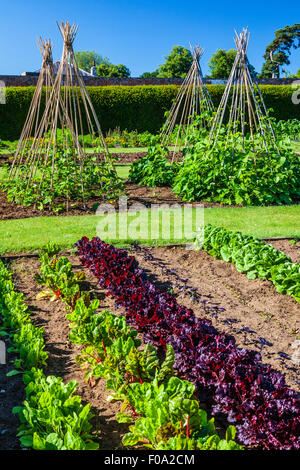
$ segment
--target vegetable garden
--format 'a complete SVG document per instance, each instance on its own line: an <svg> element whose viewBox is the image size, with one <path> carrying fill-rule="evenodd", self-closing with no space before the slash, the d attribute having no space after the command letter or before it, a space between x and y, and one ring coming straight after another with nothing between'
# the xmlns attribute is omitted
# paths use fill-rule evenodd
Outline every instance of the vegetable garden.
<svg viewBox="0 0 300 470"><path fill-rule="evenodd" d="M37 249L29 250L20 230L18 250L0 249L0 334L6 348L6 360L0 363L0 419L0 449L62 450L191 451L225 450L246 451L300 450L299 384L300 348L300 252L299 200L300 192L300 120L282 120L272 118L258 86L250 73L247 56L248 30L236 35L237 57L219 105L215 108L204 82L199 61L203 52L199 46L193 48L193 64L159 133L116 129L102 134L99 120L76 63L72 45L78 28L63 22L59 27L64 43L62 65L56 77L53 70L51 42L39 42L44 62L19 142L0 141L1 229L15 221L33 226L37 219L46 220L48 242L41 241ZM61 220L65 236L70 215L85 225L102 202L122 213L117 204L119 196L126 196L129 204L144 203L144 209L158 203L178 203L173 221L175 229L184 203L203 204L205 219L203 230L194 232L192 239L148 241L100 239L95 230L69 236L67 242L53 243L50 230ZM249 230L235 230L234 210L281 208L285 211L282 236L256 236L254 219L249 221ZM260 219L262 233L277 233L279 222L274 218L268 225ZM288 209L295 210L293 236L289 236ZM217 223L207 223L206 214L217 209ZM229 223L225 223L225 208L230 210ZM46 86L45 107L41 106ZM7 239L13 237L7 228Z"/></svg>

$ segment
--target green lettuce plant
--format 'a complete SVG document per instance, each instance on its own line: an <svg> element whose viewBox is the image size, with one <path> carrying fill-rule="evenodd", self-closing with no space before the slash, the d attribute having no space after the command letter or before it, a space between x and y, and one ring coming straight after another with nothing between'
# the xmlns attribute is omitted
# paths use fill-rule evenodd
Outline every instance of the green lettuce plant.
<svg viewBox="0 0 300 470"><path fill-rule="evenodd" d="M271 245L251 236L245 235L240 232L236 232L228 230L222 227L216 227L209 224L204 227L204 243L198 247L202 248L210 254L218 259L222 259L227 262L231 262L235 264L238 271L246 273L249 279L253 279L257 278L270 280L275 286L277 291L283 294L291 295L295 300L300 301L300 263L292 263L292 259L284 253L276 249Z"/></svg>

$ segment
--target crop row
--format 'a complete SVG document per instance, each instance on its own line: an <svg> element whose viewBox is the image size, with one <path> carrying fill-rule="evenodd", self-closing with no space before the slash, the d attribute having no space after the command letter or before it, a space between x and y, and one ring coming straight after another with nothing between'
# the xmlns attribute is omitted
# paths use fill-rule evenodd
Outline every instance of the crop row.
<svg viewBox="0 0 300 470"><path fill-rule="evenodd" d="M238 438L243 444L265 449L299 449L300 445L299 435L300 427L299 413L300 409L296 392L288 388L284 376L267 365L261 363L261 356L258 352L237 347L234 337L218 330L212 326L211 321L205 318L197 318L192 310L178 304L174 295L159 289L149 281L133 256L128 256L127 252L107 244L95 237L90 241L84 237L76 244L81 261L98 279L100 284L116 300L116 305L125 309L127 323L136 327L138 331L144 333L144 340L164 350L171 344L175 354L174 367L189 381L195 385L199 398L204 399L211 403L213 414L224 417L231 423L236 425Z"/></svg>
<svg viewBox="0 0 300 470"><path fill-rule="evenodd" d="M227 262L235 263L237 270L246 273L249 279L253 279L258 278L270 280L274 285L276 289L279 293L286 294L294 297L296 301L300 302L300 263L292 263L292 260L282 252L254 237L242 234L241 232L234 232L221 227L215 227L211 225L205 225L204 230L204 243L202 244L202 233L198 245L210 254L218 259L222 259Z"/></svg>
<svg viewBox="0 0 300 470"><path fill-rule="evenodd" d="M21 293L17 293L11 280L11 274L0 259L0 291L1 335L6 336L7 340L12 346L9 351L15 354L14 366L16 369L8 373L8 375L22 373L25 386L25 400L22 405L13 409L13 413L18 414L21 423L18 434L22 447L27 447L39 450L92 450L98 448L98 444L92 440L90 419L94 416L90 413L90 404L83 406L80 397L74 394L77 387L76 381L70 381L67 385L63 383L62 378L54 376L45 376L43 368L46 364L48 356L44 350L43 329L34 326L29 317L30 315Z"/></svg>
<svg viewBox="0 0 300 470"><path fill-rule="evenodd" d="M178 450L235 450L243 448L234 441L236 429L232 426L228 427L225 439L220 439L215 430L214 418L208 420L206 412L200 409L198 402L194 397L195 387L192 383L175 377L173 367L175 358L172 346L168 346L164 360L160 361L155 349L150 343L143 348L136 331L127 326L125 318L119 315L112 314L106 310L98 312L99 300L95 299L91 301L88 293L81 290L78 298L76 287L84 278L82 273L74 274L71 270L71 264L66 257L57 258L51 246L48 251L41 255L41 273L36 278L47 289L38 296L60 300L66 303L67 312L66 317L71 322L69 340L84 347L75 360L87 371L85 377L88 382L93 377L101 377L106 379L106 388L112 392L107 401L116 400L122 401L122 412L118 413L117 420L121 423L131 423L130 432L125 435L122 440L124 446L142 445L157 450L167 449ZM73 288L73 298L69 295L71 284Z"/></svg>

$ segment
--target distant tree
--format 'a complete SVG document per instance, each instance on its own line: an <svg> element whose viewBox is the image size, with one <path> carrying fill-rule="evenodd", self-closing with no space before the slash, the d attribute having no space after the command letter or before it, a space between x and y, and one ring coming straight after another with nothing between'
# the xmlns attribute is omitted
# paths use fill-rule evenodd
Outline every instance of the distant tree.
<svg viewBox="0 0 300 470"><path fill-rule="evenodd" d="M80 68L88 72L90 72L91 68L93 66L94 60L96 66L100 64L101 63L107 63L109 62L108 58L104 58L99 54L94 51L78 51L76 52L75 53L75 57L79 67Z"/></svg>
<svg viewBox="0 0 300 470"><path fill-rule="evenodd" d="M156 71L152 72L145 72L139 76L141 77L139 78L147 78L158 77L159 72L158 71L157 69Z"/></svg>
<svg viewBox="0 0 300 470"><path fill-rule="evenodd" d="M237 51L235 49L231 49L227 51L224 49L218 49L212 56L208 64L210 71L210 78L217 79L224 79L228 78L234 62L236 55Z"/></svg>
<svg viewBox="0 0 300 470"><path fill-rule="evenodd" d="M261 72L258 77L263 79L266 78L274 78L279 76L278 64L281 62L280 56L276 54L275 53L272 59L268 59L264 62L262 67Z"/></svg>
<svg viewBox="0 0 300 470"><path fill-rule="evenodd" d="M191 52L183 46L174 46L169 54L166 59L165 63L159 66L157 72L159 73L156 76L164 78L181 78L185 77L191 66L193 58Z"/></svg>
<svg viewBox="0 0 300 470"><path fill-rule="evenodd" d="M126 66L122 64L116 65L110 63L106 63L102 62L97 67L97 75L100 77L118 77L125 78L130 77L130 71Z"/></svg>
<svg viewBox="0 0 300 470"><path fill-rule="evenodd" d="M300 77L300 70L299 68L296 74L292 74L288 73L287 75L287 72L283 70L283 72L285 72L288 78L290 78L299 79Z"/></svg>
<svg viewBox="0 0 300 470"><path fill-rule="evenodd" d="M237 52L234 48L227 51L223 49L218 49L212 56L209 62L210 75L206 78L219 79L227 79L229 76L236 57ZM256 77L255 69L252 65L248 63L249 70L252 77Z"/></svg>
<svg viewBox="0 0 300 470"><path fill-rule="evenodd" d="M300 23L297 23L292 26L287 26L279 30L275 31L275 38L266 48L264 56L265 61L262 68L259 78L276 78L280 77L280 68L284 65L289 65L290 63L289 57L291 53L291 49L300 47Z"/></svg>

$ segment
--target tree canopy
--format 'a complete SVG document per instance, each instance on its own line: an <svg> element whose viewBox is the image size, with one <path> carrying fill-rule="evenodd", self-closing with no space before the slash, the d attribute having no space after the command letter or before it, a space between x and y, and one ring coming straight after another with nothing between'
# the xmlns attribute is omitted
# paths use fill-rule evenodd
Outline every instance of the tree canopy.
<svg viewBox="0 0 300 470"><path fill-rule="evenodd" d="M229 76L236 57L237 51L236 49L231 49L227 51L223 49L218 49L212 56L209 62L209 66L210 72L209 78L216 79L227 79ZM256 77L255 67L248 63L249 70L252 77Z"/></svg>
<svg viewBox="0 0 300 470"><path fill-rule="evenodd" d="M139 76L141 77L139 78L148 78L157 77L159 73L158 72L157 70L153 72L145 72Z"/></svg>
<svg viewBox="0 0 300 470"><path fill-rule="evenodd" d="M289 57L291 53L291 49L300 47L300 23L297 23L292 26L286 26L283 28L275 31L275 38L266 48L264 56L265 62L264 62L260 76L260 78L280 77L280 66L289 65L290 63Z"/></svg>
<svg viewBox="0 0 300 470"><path fill-rule="evenodd" d="M103 77L130 77L130 70L126 66L122 64L116 65L112 64L107 57L104 57L94 51L79 51L75 53L75 57L79 67L85 71L90 72L91 68L94 64L97 68L97 75Z"/></svg>
<svg viewBox="0 0 300 470"><path fill-rule="evenodd" d="M130 71L126 66L122 64L116 65L109 63L103 63L105 62L101 63L97 66L97 75L100 77L124 77L122 78L130 77Z"/></svg>
<svg viewBox="0 0 300 470"><path fill-rule="evenodd" d="M235 49L231 49L227 51L224 49L218 49L212 56L210 60L208 65L210 70L210 78L217 79L224 79L228 78L234 62L236 55L237 51Z"/></svg>
<svg viewBox="0 0 300 470"><path fill-rule="evenodd" d="M94 51L78 51L76 52L75 53L75 57L78 64L79 68L88 72L90 72L91 68L91 66L92 68L94 61L96 66L100 64L101 63L109 63L108 58L103 58L103 56L99 54Z"/></svg>
<svg viewBox="0 0 300 470"><path fill-rule="evenodd" d="M191 66L193 59L191 52L183 46L177 46L179 45L173 47L170 53L166 58L165 63L159 66L157 72L158 72L157 76L164 78L184 78Z"/></svg>

